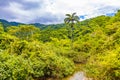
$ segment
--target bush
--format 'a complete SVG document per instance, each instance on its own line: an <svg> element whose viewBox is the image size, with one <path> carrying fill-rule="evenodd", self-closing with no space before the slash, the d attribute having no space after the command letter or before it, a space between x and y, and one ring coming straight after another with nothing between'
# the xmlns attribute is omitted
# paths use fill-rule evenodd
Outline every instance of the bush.
<svg viewBox="0 0 120 80"><path fill-rule="evenodd" d="M0 34L0 49L6 49L10 48L10 44L16 40L19 40L17 38L8 34L4 33L2 34Z"/></svg>
<svg viewBox="0 0 120 80"><path fill-rule="evenodd" d="M95 55L90 58L88 63L87 63L85 67L85 71L89 77L91 77L95 79L96 80L119 80L120 78L120 62L119 64L120 60L120 54L119 56L120 49L119 51L120 48L117 49L109 52L105 52L108 54L101 54Z"/></svg>
<svg viewBox="0 0 120 80"><path fill-rule="evenodd" d="M73 62L66 58L61 56L57 56L57 55L51 52L46 53L42 54L44 53L32 53L30 57L29 58L25 58L21 55L17 55L17 56L13 54L12 55L7 53L2 53L1 51L0 56L0 80L7 80L5 79L10 80L25 80L29 79L29 80L38 78L39 79L44 77L46 78L50 77L55 78L62 78L66 76L71 75L74 71L74 64Z"/></svg>
<svg viewBox="0 0 120 80"><path fill-rule="evenodd" d="M16 56L7 54L5 53L0 53L1 58L0 59L0 80L25 80L31 77L32 78L29 74L33 72L31 72L32 70L30 66L29 67L28 61L24 59L20 56Z"/></svg>
<svg viewBox="0 0 120 80"><path fill-rule="evenodd" d="M66 58L59 56L58 56L53 53L48 53L44 54L39 54L39 56L37 57L32 56L31 58L33 70L34 72L33 76L36 77L44 77L42 76L49 77L58 78L62 78L66 76L71 75L74 71L74 66L73 62Z"/></svg>

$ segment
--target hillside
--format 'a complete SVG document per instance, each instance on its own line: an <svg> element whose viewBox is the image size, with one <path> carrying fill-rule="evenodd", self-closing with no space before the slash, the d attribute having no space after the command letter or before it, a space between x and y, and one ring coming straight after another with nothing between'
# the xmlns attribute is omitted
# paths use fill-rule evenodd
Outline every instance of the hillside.
<svg viewBox="0 0 120 80"><path fill-rule="evenodd" d="M64 25L65 24L52 24L48 25L37 23L32 23L34 24L30 23L32 24L28 24L17 22L10 22L6 20L2 19L0 19L0 21L3 25L4 29L7 29L5 28L13 26L26 25L32 25L41 29L44 29L48 27L54 28L52 29L58 28Z"/></svg>
<svg viewBox="0 0 120 80"><path fill-rule="evenodd" d="M0 76L0 80L28 80L26 79L33 80L46 80L48 79L61 80L66 77L71 75L75 72L77 71L81 71L85 72L87 77L89 78L93 78L95 80L120 80L120 12L118 9L118 12L113 16L104 16L104 15L89 19L86 20L75 24L73 28L66 24L48 25L43 29L34 26L46 26L44 25L37 24L31 25L18 25L22 23L14 23L8 22L4 20L2 22L0 25L0 71L1 75ZM12 27L7 27L5 32L4 29L4 25L9 25ZM71 30L73 30L73 33L71 33ZM73 38L71 39L71 34Z"/></svg>

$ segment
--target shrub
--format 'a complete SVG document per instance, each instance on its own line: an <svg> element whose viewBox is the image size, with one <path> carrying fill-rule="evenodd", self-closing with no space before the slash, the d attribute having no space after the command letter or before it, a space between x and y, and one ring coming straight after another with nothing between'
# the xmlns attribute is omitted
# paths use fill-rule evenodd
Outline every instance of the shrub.
<svg viewBox="0 0 120 80"><path fill-rule="evenodd" d="M0 79L3 80L12 80L10 79L15 80L25 80L29 79L29 80L38 78L39 79L44 77L46 78L50 77L55 78L62 78L66 76L71 75L74 71L74 63L68 59L64 57L60 56L58 56L54 53L50 52L46 53L42 54L44 53L31 53L30 57L26 58L23 57L23 55L17 55L11 54L13 55L3 52L5 53L1 52L0 55Z"/></svg>
<svg viewBox="0 0 120 80"><path fill-rule="evenodd" d="M25 80L31 77L29 74L33 72L31 72L32 70L30 66L29 67L28 61L24 59L20 56L9 55L9 54L4 53L0 53L1 58L0 59L0 80Z"/></svg>
<svg viewBox="0 0 120 80"><path fill-rule="evenodd" d="M34 73L33 76L35 77L42 77L43 76L46 77L60 78L70 75L74 72L74 66L73 62L68 59L64 57L58 56L56 54L52 53L48 53L44 54L38 54L40 55L34 58L34 56L31 57L32 65ZM43 75L41 76L41 73Z"/></svg>
<svg viewBox="0 0 120 80"><path fill-rule="evenodd" d="M88 63L87 63L85 67L85 71L89 77L91 77L95 79L96 80L119 80L120 78L120 62L119 64L120 60L120 58L119 51L120 53L119 49L120 49L119 47L118 49L106 52L108 54L101 54L95 55L90 58Z"/></svg>

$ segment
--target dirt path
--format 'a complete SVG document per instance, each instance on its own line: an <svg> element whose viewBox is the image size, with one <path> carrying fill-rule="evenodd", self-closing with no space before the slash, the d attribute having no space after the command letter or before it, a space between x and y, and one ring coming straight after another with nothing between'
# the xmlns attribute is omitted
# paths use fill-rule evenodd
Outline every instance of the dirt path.
<svg viewBox="0 0 120 80"><path fill-rule="evenodd" d="M83 72L78 72L74 74L69 80L85 80L86 77L85 76Z"/></svg>
<svg viewBox="0 0 120 80"><path fill-rule="evenodd" d="M71 76L69 80L92 80L92 78L86 78L84 72L76 72L72 77Z"/></svg>

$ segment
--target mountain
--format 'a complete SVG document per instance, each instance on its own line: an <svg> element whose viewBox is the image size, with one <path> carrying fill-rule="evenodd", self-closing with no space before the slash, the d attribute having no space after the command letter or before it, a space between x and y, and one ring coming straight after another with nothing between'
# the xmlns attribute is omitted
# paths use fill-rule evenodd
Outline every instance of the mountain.
<svg viewBox="0 0 120 80"><path fill-rule="evenodd" d="M0 18L0 23L1 21L5 29L6 28L10 26L17 26L21 24L22 24L24 23L14 22L8 22L7 20L1 19Z"/></svg>
<svg viewBox="0 0 120 80"><path fill-rule="evenodd" d="M33 25L41 29L45 29L46 28L51 27L51 29L57 29L64 26L64 24L53 24L47 25L38 23L26 24L18 22L10 22L6 20L2 19L0 19L0 21L3 25L5 29L8 27L12 26L25 25Z"/></svg>
<svg viewBox="0 0 120 80"><path fill-rule="evenodd" d="M25 23L15 22L10 22L6 20L2 19L0 19L0 23L1 21L5 29L6 28L12 26L16 26L24 24ZM28 25L33 25L40 28L45 27L46 27L46 25L38 23L32 23L34 24L30 24Z"/></svg>

